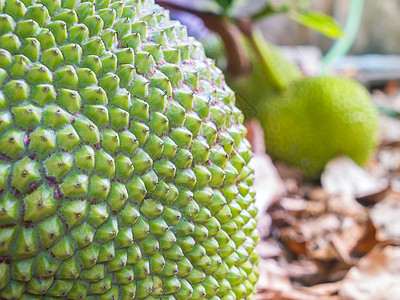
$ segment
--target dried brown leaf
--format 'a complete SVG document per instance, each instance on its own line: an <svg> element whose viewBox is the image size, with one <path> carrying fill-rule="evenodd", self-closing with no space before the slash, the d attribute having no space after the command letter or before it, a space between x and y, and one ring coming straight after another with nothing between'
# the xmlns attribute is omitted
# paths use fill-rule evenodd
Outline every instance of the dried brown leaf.
<svg viewBox="0 0 400 300"><path fill-rule="evenodd" d="M339 291L342 300L400 300L400 247L392 246L387 246L383 248L377 248L359 261L359 263L348 272Z"/></svg>
<svg viewBox="0 0 400 300"><path fill-rule="evenodd" d="M297 260L290 263L283 261L279 263L287 272L290 278L295 281L307 285L312 285L321 282L321 269L317 262L308 260Z"/></svg>
<svg viewBox="0 0 400 300"><path fill-rule="evenodd" d="M273 223L276 227L281 228L288 226L294 226L298 223L297 219L293 216L282 210L280 206L276 206L272 207L269 213Z"/></svg>
<svg viewBox="0 0 400 300"><path fill-rule="evenodd" d="M351 255L353 250L363 237L365 231L368 226L368 223L358 224L353 218L347 217L343 219L340 233L334 234L330 237L332 244L336 250L341 260L347 264L350 265L354 264L356 261Z"/></svg>
<svg viewBox="0 0 400 300"><path fill-rule="evenodd" d="M384 145L390 145L397 144L400 140L400 120L392 118L387 116L381 115L379 119L381 143Z"/></svg>
<svg viewBox="0 0 400 300"><path fill-rule="evenodd" d="M322 186L326 192L332 195L340 195L353 196L354 198L363 197L374 194L386 189L388 185L387 180L379 180L375 178L347 157L341 156L332 160L327 164L323 173L321 176L321 182Z"/></svg>
<svg viewBox="0 0 400 300"><path fill-rule="evenodd" d="M266 290L270 290L287 291L292 289L292 287L288 274L287 270L282 267L273 259L261 259L258 265L259 273L259 279L257 283L257 289L260 291Z"/></svg>
<svg viewBox="0 0 400 300"><path fill-rule="evenodd" d="M382 148L378 151L377 156L377 158L379 165L382 169L380 172L384 175L389 171L395 171L400 169L400 148L390 147L388 148ZM400 125L400 121L397 121L398 125Z"/></svg>
<svg viewBox="0 0 400 300"><path fill-rule="evenodd" d="M307 241L303 235L297 230L293 227L285 227L280 230L281 238L282 242L285 244L286 248L290 250L293 253L297 255L306 255L307 253Z"/></svg>
<svg viewBox="0 0 400 300"><path fill-rule="evenodd" d="M268 240L263 240L258 243L256 247L258 255L263 259L273 258L278 257L282 254L282 250L281 249L276 241Z"/></svg>
<svg viewBox="0 0 400 300"><path fill-rule="evenodd" d="M288 291L276 291L272 290L268 291L264 291L257 294L255 298L257 300L338 300L338 296L328 296L316 294L310 292L298 290L292 289L294 290Z"/></svg>
<svg viewBox="0 0 400 300"><path fill-rule="evenodd" d="M326 212L326 205L324 202L316 201L309 201L306 213L307 213L307 217L315 217L321 215Z"/></svg>
<svg viewBox="0 0 400 300"><path fill-rule="evenodd" d="M368 221L364 229L363 235L362 236L358 242L352 250L352 255L362 256L366 254L372 250L378 243L376 239L376 230L374 225L371 220L368 220Z"/></svg>
<svg viewBox="0 0 400 300"><path fill-rule="evenodd" d="M329 237L327 238L320 237L320 238L315 239L311 240L306 243L307 250L307 254L308 258L315 260L328 261L330 261L338 258L338 253L334 246L333 246Z"/></svg>
<svg viewBox="0 0 400 300"><path fill-rule="evenodd" d="M374 205L375 204L379 202L386 197L386 196L391 190L391 188L389 186L375 193L363 196L358 197L357 200L357 201L363 205L368 206Z"/></svg>
<svg viewBox="0 0 400 300"><path fill-rule="evenodd" d="M280 294L280 300L338 300L338 296L325 296L307 292L302 291L298 290L294 290L289 292L284 292Z"/></svg>
<svg viewBox="0 0 400 300"><path fill-rule="evenodd" d="M396 195L391 194L379 203L375 205L371 211L370 216L373 223L376 229L376 236L377 240L382 241L393 241L400 242L400 197Z"/></svg>
<svg viewBox="0 0 400 300"><path fill-rule="evenodd" d="M323 296L333 296L337 295L339 289L342 284L341 280L336 282L319 284L308 287L300 287L301 290L307 292L320 295Z"/></svg>
<svg viewBox="0 0 400 300"><path fill-rule="evenodd" d="M343 262L339 261L318 261L316 262L320 271L320 276L317 281L313 283L313 285L322 283L331 282L335 282L343 279L351 267L347 264Z"/></svg>
<svg viewBox="0 0 400 300"><path fill-rule="evenodd" d="M400 195L400 176L398 173L397 176L393 176L391 179L390 185L391 187L391 192L395 193L399 195Z"/></svg>
<svg viewBox="0 0 400 300"><path fill-rule="evenodd" d="M338 215L351 217L355 219L360 223L365 222L368 218L368 214L369 210L363 206L358 203L354 197L349 195L345 195L339 196L330 197L328 201L328 212L333 213Z"/></svg>
<svg viewBox="0 0 400 300"><path fill-rule="evenodd" d="M255 299L258 300L279 300L280 298L281 291L273 290L264 290L266 291L261 291L256 294Z"/></svg>
<svg viewBox="0 0 400 300"><path fill-rule="evenodd" d="M327 200L329 196L325 190L321 187L316 187L312 189L311 189L308 194L307 197L311 200L323 202Z"/></svg>
<svg viewBox="0 0 400 300"><path fill-rule="evenodd" d="M279 203L282 207L284 209L292 215L296 217L298 217L304 214L308 207L308 201L306 201L302 199L288 198L290 197L284 197L279 200Z"/></svg>
<svg viewBox="0 0 400 300"><path fill-rule="evenodd" d="M341 260L347 264L352 264L352 260L350 255L350 251L352 251L348 249L348 245L346 244L344 239L343 239L338 235L332 235L331 239L332 245L339 256Z"/></svg>
<svg viewBox="0 0 400 300"><path fill-rule="evenodd" d="M308 242L318 237L324 237L330 233L334 233L339 232L341 227L342 223L340 219L337 215L333 214L325 214L319 217L302 221L301 226L301 232L304 237Z"/></svg>

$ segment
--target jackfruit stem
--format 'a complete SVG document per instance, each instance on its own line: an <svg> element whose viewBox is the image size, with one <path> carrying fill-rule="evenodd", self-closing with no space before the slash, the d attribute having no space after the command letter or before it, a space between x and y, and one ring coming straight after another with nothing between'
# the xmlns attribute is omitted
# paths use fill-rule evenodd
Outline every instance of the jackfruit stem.
<svg viewBox="0 0 400 300"><path fill-rule="evenodd" d="M269 82L274 89L278 92L285 90L287 85L289 84L289 80L286 79L283 74L280 74L279 71L273 68L274 62L272 61L273 57L271 48L263 36L260 30L254 26L251 19L238 19L237 22L239 28L242 32L248 39L251 46L259 58L265 73L264 73Z"/></svg>
<svg viewBox="0 0 400 300"><path fill-rule="evenodd" d="M278 93L284 91L287 85L291 82L291 78L287 78L276 66L274 59L273 51L270 46L264 38L260 30L255 27L251 17L233 18L221 15L211 12L206 12L182 5L174 3L168 0L156 0L156 3L169 9L173 9L189 13L201 18L207 28L216 33L221 37L225 48L228 63L227 72L234 77L243 77L250 76L252 69L252 64L246 46L245 38L258 57L261 64L264 70L265 77L271 87Z"/></svg>

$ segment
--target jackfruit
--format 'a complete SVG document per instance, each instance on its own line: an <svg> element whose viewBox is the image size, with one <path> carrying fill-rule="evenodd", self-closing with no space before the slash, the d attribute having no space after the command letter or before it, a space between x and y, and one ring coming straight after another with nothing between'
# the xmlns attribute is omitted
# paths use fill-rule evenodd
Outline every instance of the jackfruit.
<svg viewBox="0 0 400 300"><path fill-rule="evenodd" d="M281 160L301 168L311 177L316 177L322 172L326 163L337 155L346 155L360 165L365 164L375 149L378 141L378 115L367 90L358 83L350 79L335 77L312 77L294 81L290 83L286 90L264 102L260 109L259 119L264 130L266 147L267 152L275 159Z"/></svg>
<svg viewBox="0 0 400 300"><path fill-rule="evenodd" d="M238 105L248 118L255 117L259 120L264 130L266 151L273 159L283 161L289 164L300 168L310 177L318 177L328 161L338 155L346 155L360 165L364 165L376 148L378 141L378 115L368 92L362 85L350 79L326 76L304 77L296 65L286 60L278 50L267 42L256 28L245 43L253 67L251 73L247 76L241 77L227 76L228 82L238 95Z"/></svg>
<svg viewBox="0 0 400 300"><path fill-rule="evenodd" d="M225 83L222 73L205 55L201 43L187 36L186 28L176 21L169 20L169 13L151 0L97 1L63 0L7 0L0 3L0 299L17 299L65 298L74 299L254 299L258 257L254 248L259 238L256 231L256 208L254 204L253 173L248 164L252 154L240 110L235 105L235 96Z"/></svg>

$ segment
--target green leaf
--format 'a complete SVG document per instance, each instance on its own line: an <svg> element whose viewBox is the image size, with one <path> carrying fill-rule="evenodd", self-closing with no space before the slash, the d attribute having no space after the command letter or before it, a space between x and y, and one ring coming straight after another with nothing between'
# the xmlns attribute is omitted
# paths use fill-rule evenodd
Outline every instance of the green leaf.
<svg viewBox="0 0 400 300"><path fill-rule="evenodd" d="M235 0L215 0L216 3L225 11L227 11L233 4Z"/></svg>
<svg viewBox="0 0 400 300"><path fill-rule="evenodd" d="M307 11L303 12L292 12L288 14L289 18L301 24L314 30L331 38L336 39L342 37L343 33L341 26L335 19L327 15L317 11Z"/></svg>
<svg viewBox="0 0 400 300"><path fill-rule="evenodd" d="M383 115L393 118L398 118L400 117L400 113L393 109L392 108L378 105L376 105L378 112Z"/></svg>

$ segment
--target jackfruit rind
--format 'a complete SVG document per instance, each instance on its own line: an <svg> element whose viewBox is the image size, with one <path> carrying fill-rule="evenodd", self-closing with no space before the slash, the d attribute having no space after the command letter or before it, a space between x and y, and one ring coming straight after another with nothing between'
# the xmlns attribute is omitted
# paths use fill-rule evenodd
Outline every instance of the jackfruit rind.
<svg viewBox="0 0 400 300"><path fill-rule="evenodd" d="M254 249L257 241L252 170L246 167L251 157L250 145L244 138L243 114L235 107L235 98L213 61L206 58L201 44L187 35L185 26L169 19L168 12L150 0L109 1L55 0L7 0L0 3L0 299L55 297L78 299L93 298L114 299L254 299L258 257Z"/></svg>

